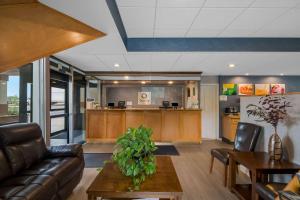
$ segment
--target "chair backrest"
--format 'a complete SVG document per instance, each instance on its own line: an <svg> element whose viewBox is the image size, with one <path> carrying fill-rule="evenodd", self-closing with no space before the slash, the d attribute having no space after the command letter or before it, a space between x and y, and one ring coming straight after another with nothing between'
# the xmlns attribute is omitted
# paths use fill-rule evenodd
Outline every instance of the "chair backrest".
<svg viewBox="0 0 300 200"><path fill-rule="evenodd" d="M0 147L4 152L11 166L13 174L15 174L21 170L30 167L32 164L37 162L44 158L47 152L46 144L45 144L40 127L36 123L32 123L26 124L20 123L18 124L14 124L10 125L0 126Z"/></svg>
<svg viewBox="0 0 300 200"><path fill-rule="evenodd" d="M244 152L250 152L254 151L262 128L259 126L254 124L242 122L239 122L237 127L235 139L234 144L234 150Z"/></svg>

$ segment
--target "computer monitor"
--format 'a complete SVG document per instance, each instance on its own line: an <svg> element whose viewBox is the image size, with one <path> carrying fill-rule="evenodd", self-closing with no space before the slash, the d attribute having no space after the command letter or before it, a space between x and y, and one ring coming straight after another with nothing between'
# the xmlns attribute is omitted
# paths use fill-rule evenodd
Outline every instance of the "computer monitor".
<svg viewBox="0 0 300 200"><path fill-rule="evenodd" d="M163 100L162 105L164 108L168 108L170 106L170 102L168 101L164 101Z"/></svg>
<svg viewBox="0 0 300 200"><path fill-rule="evenodd" d="M125 101L118 101L118 108L126 108L125 103Z"/></svg>
<svg viewBox="0 0 300 200"><path fill-rule="evenodd" d="M176 102L174 102L170 105L172 105L172 107L178 107L178 103Z"/></svg>
<svg viewBox="0 0 300 200"><path fill-rule="evenodd" d="M113 108L114 107L114 103L108 103L108 107L111 108Z"/></svg>

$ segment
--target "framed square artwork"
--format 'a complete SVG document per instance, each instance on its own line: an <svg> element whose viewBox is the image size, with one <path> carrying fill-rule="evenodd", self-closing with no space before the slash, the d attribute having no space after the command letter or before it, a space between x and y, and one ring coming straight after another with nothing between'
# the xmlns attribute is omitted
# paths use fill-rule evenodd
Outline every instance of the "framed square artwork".
<svg viewBox="0 0 300 200"><path fill-rule="evenodd" d="M254 88L253 84L239 84L238 87L238 95L246 96L250 96L254 94Z"/></svg>

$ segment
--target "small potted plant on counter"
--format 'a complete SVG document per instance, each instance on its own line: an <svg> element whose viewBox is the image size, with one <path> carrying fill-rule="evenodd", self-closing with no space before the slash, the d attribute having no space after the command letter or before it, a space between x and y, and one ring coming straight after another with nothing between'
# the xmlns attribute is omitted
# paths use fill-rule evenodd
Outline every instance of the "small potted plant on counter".
<svg viewBox="0 0 300 200"><path fill-rule="evenodd" d="M141 126L137 128L129 128L124 135L117 139L117 143L112 158L114 162L116 162L120 169L123 174L132 178L133 187L128 188L131 190L139 190L141 184L145 181L146 177L151 175L156 172L156 160L154 154L154 152L157 148L151 138L152 133L152 129Z"/></svg>
<svg viewBox="0 0 300 200"><path fill-rule="evenodd" d="M266 95L268 96L260 97L259 102L260 106L252 104L250 104L246 107L248 116L253 116L255 119L255 121L265 122L272 125L274 129L274 132L269 139L268 151L270 156L271 160L275 160L277 161L281 159L283 154L282 143L281 139L278 134L277 129L279 122L280 122L286 119L288 114L287 112L287 108L292 106L290 102L286 100L286 97L282 96L274 96Z"/></svg>

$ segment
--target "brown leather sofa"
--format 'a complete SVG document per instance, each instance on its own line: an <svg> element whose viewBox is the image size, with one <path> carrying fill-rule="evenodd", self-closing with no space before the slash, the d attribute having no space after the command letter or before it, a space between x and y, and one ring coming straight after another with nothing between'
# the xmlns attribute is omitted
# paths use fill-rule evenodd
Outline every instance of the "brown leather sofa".
<svg viewBox="0 0 300 200"><path fill-rule="evenodd" d="M81 145L77 144L53 147L47 148L41 133L40 127L34 123L29 124L19 124L0 126L0 200L64 200L70 195L72 191L81 180L84 167L83 151Z"/></svg>

